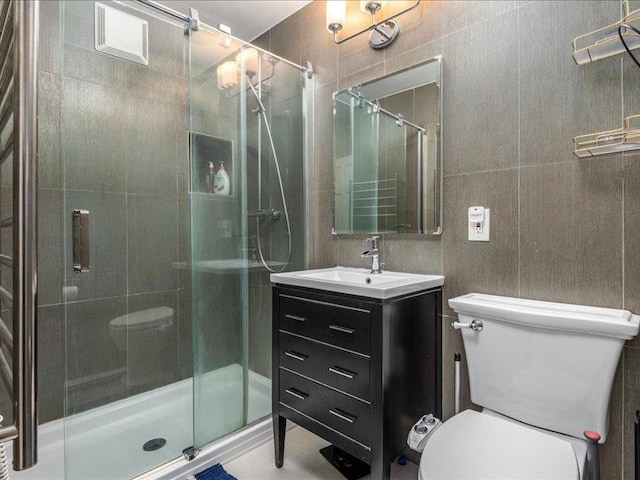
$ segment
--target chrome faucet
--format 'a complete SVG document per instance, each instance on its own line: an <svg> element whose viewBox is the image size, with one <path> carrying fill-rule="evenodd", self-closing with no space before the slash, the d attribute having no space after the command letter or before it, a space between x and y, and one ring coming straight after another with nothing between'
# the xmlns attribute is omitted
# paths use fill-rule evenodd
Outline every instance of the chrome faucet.
<svg viewBox="0 0 640 480"><path fill-rule="evenodd" d="M361 258L366 258L370 257L372 260L371 274L381 274L382 272L380 258L381 253L378 247L379 236L374 236L366 239L366 241L371 243L371 250L366 250L361 253Z"/></svg>

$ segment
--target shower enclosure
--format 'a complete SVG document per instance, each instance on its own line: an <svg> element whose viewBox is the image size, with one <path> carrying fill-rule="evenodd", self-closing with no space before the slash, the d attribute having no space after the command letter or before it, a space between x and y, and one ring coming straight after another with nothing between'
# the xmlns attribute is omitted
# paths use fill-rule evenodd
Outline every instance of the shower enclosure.
<svg viewBox="0 0 640 480"><path fill-rule="evenodd" d="M48 432L64 425L64 479L128 479L207 445L270 415L271 298L269 272L305 268L305 121L311 87L310 70L150 1L41 1L39 91L39 313L40 418L49 423L41 428L40 463L43 472L58 471L44 464L56 450L47 444Z"/></svg>

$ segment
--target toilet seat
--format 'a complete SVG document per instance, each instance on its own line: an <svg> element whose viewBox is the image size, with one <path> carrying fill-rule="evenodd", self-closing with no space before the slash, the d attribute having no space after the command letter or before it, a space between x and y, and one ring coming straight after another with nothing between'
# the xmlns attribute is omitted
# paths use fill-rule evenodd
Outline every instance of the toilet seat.
<svg viewBox="0 0 640 480"><path fill-rule="evenodd" d="M174 309L164 306L134 312L117 317L110 321L110 326L112 330L125 329L129 331L132 330L159 327L166 324L170 324L173 320L174 314Z"/></svg>
<svg viewBox="0 0 640 480"><path fill-rule="evenodd" d="M496 480L500 479L539 480L578 480L580 474L574 449L569 442L548 434L487 414L466 410L450 419L439 427L428 440L420 461L419 480Z"/></svg>

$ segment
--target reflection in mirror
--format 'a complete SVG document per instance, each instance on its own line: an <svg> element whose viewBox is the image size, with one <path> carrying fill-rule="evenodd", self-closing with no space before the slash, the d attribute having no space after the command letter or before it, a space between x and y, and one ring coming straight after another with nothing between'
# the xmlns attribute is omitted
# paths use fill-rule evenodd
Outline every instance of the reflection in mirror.
<svg viewBox="0 0 640 480"><path fill-rule="evenodd" d="M334 234L406 233L441 233L442 178L441 157L441 125L442 105L441 57L436 57L424 63L362 85L357 85L334 93Z"/></svg>

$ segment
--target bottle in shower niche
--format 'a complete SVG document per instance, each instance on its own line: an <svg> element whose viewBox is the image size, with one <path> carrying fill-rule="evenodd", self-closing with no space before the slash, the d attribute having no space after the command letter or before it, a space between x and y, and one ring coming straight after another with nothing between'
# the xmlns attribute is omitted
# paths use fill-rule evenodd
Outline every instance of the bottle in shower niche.
<svg viewBox="0 0 640 480"><path fill-rule="evenodd" d="M220 162L220 167L218 171L215 175L214 182L214 193L222 195L230 195L230 181L229 176L226 171L224 167L224 162Z"/></svg>
<svg viewBox="0 0 640 480"><path fill-rule="evenodd" d="M208 171L205 177L205 192L213 194L214 192L214 183L215 179L214 164L213 162L208 162Z"/></svg>

